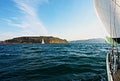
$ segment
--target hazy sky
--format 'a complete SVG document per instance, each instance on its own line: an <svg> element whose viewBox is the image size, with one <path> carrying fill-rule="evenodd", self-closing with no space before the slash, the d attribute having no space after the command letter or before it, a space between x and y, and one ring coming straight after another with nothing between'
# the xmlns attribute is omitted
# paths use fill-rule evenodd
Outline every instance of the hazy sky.
<svg viewBox="0 0 120 81"><path fill-rule="evenodd" d="M1 40L7 39L19 36L41 36L45 35L54 36L70 40L88 39L91 38L100 38L105 36L105 31L102 26L98 18L97 17L94 6L94 4L93 0L0 0L0 40Z"/></svg>

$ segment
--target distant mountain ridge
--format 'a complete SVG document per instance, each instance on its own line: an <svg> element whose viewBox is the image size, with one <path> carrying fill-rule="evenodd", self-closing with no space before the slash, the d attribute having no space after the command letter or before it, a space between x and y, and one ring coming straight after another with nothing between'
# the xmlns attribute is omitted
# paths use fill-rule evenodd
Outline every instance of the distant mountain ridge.
<svg viewBox="0 0 120 81"><path fill-rule="evenodd" d="M95 38L97 39L92 39L82 40L78 40L70 41L70 43L106 43L105 39L99 38Z"/></svg>

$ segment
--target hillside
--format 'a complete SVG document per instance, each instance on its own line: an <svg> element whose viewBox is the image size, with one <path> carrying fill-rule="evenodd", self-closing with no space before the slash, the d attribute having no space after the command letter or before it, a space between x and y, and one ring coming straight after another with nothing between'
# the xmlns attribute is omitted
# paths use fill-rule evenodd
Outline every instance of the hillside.
<svg viewBox="0 0 120 81"><path fill-rule="evenodd" d="M29 36L27 37L19 37L7 40L0 42L3 44L19 44L26 43L24 44L29 43L27 44L34 43L41 43L43 39L46 44L57 43L67 43L67 40L58 38L57 37L47 36L33 37Z"/></svg>

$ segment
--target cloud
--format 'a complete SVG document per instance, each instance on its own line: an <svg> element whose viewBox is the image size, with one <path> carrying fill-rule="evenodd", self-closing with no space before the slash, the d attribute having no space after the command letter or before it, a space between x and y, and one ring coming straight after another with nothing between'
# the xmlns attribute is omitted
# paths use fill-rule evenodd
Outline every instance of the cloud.
<svg viewBox="0 0 120 81"><path fill-rule="evenodd" d="M48 0L13 0L13 1L15 5L15 6L19 9L15 11L18 12L19 12L21 13L16 16L15 15L8 18L0 18L0 22L4 24L8 27L14 27L12 28L16 27L16 29L15 29L16 31L12 30L14 31L4 31L4 34L2 31L0 34L0 40L10 39L14 37L23 36L36 36L47 35L47 30L38 16L37 11L38 13L38 7L43 4L46 3L48 3ZM16 30L17 28L19 30Z"/></svg>
<svg viewBox="0 0 120 81"><path fill-rule="evenodd" d="M19 32L22 32L21 35L39 35L37 36L43 35L47 35L47 31L43 24L40 20L40 18L39 18L37 13L38 5L43 4L41 3L46 2L47 4L48 0L14 0L14 1L16 5L16 6L22 14L23 15L19 15L19 13L17 17L12 17L15 18L20 22L18 23L13 21L13 20L8 19L4 19L2 20L6 21L9 26L11 26L18 27L22 29L23 30Z"/></svg>
<svg viewBox="0 0 120 81"><path fill-rule="evenodd" d="M5 33L0 33L0 41L3 41L7 39L11 39L15 37L22 36L18 33L14 32L15 33L11 32L3 32Z"/></svg>
<svg viewBox="0 0 120 81"><path fill-rule="evenodd" d="M29 15L33 17L36 17L36 13L34 8L27 2L22 0L18 1L19 0L15 0L16 3L18 8L24 13L27 15Z"/></svg>

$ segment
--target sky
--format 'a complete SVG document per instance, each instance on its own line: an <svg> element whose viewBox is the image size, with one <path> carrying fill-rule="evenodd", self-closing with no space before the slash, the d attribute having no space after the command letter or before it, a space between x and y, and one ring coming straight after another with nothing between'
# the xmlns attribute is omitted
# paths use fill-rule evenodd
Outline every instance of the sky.
<svg viewBox="0 0 120 81"><path fill-rule="evenodd" d="M104 28L96 14L94 6L94 1L92 0L0 0L0 40L4 40L9 39L16 37L25 36L52 36L61 38L69 40L79 40L95 38L104 38L106 33L105 29Z"/></svg>

